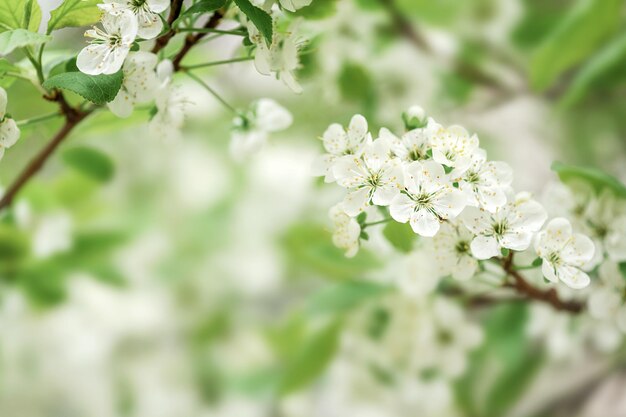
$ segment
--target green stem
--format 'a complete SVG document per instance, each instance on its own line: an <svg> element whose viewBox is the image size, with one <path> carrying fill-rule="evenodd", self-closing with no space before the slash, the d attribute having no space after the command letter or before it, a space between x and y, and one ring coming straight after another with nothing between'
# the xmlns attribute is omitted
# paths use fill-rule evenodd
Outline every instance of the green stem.
<svg viewBox="0 0 626 417"><path fill-rule="evenodd" d="M522 270L526 270L535 269L539 267L541 265L528 265L526 266L513 266L512 269L517 271Z"/></svg>
<svg viewBox="0 0 626 417"><path fill-rule="evenodd" d="M367 223L364 223L363 226L364 228L367 227L376 225L386 223L393 220L392 218L386 218L381 220Z"/></svg>
<svg viewBox="0 0 626 417"><path fill-rule="evenodd" d="M248 57L244 57L236 58L225 60L209 62L201 64L189 65L180 67L184 70L188 70L207 67L222 65L226 64L247 61L255 59L252 55Z"/></svg>
<svg viewBox="0 0 626 417"><path fill-rule="evenodd" d="M225 30L210 28L180 28L176 30L179 32L208 33L214 33L228 35L245 36L248 34L244 31L238 30Z"/></svg>
<svg viewBox="0 0 626 417"><path fill-rule="evenodd" d="M31 125L58 117L62 116L62 115L59 111L43 115L21 120L16 122L16 123L19 127L23 127Z"/></svg>
<svg viewBox="0 0 626 417"><path fill-rule="evenodd" d="M207 84L200 78L186 69L182 69L182 71L199 84L203 87L211 94L222 104L228 109L230 110L238 116L245 118L245 116L241 113L233 106L224 99L212 88Z"/></svg>
<svg viewBox="0 0 626 417"><path fill-rule="evenodd" d="M24 51L26 56L36 70L37 76L40 84L43 84L44 80L44 77L42 67L40 63L36 60L31 52L28 48L24 48Z"/></svg>

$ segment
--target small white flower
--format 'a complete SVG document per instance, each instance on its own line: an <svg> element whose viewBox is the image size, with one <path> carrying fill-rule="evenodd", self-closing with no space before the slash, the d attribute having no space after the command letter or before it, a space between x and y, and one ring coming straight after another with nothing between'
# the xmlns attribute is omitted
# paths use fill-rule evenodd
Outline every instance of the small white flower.
<svg viewBox="0 0 626 417"><path fill-rule="evenodd" d="M20 136L20 131L16 123L12 118L6 117L6 110L8 99L6 91L0 87L0 159L3 157L5 150L11 147L16 143Z"/></svg>
<svg viewBox="0 0 626 417"><path fill-rule="evenodd" d="M269 133L276 132L286 129L292 124L293 118L290 112L272 99L262 98L254 103L244 117L237 117L234 121L234 128L231 137L230 151L233 157L240 160L258 151L266 141Z"/></svg>
<svg viewBox="0 0 626 417"><path fill-rule="evenodd" d="M265 40L258 30L255 25L249 22L248 27L249 38L252 43L256 45L255 58L255 66L258 72L264 75L270 75L273 73L288 87L295 93L301 93L302 89L295 78L294 73L300 66L298 54L298 47L291 33L282 33L275 30L271 45L268 46Z"/></svg>
<svg viewBox="0 0 626 417"><path fill-rule="evenodd" d="M429 159L428 151L431 149L431 139L434 133L439 130L440 126L430 118L427 125L421 128L410 130L404 134L399 138L385 128L381 128L379 132L379 138L388 141L394 154L403 161L409 162Z"/></svg>
<svg viewBox="0 0 626 417"><path fill-rule="evenodd" d="M99 5L100 8L111 14L116 14L123 10L127 10L133 13L136 17L138 24L138 30L137 35L142 38L147 39L155 38L161 31L163 27L162 21L158 14L168 9L170 3L169 0L104 0L104 4Z"/></svg>
<svg viewBox="0 0 626 417"><path fill-rule="evenodd" d="M172 84L173 66L171 60L163 60L157 66L157 76L161 84L155 94L155 104L158 111L150 121L149 128L152 134L163 140L177 139L184 124L186 109L189 102L187 98L179 88Z"/></svg>
<svg viewBox="0 0 626 417"><path fill-rule="evenodd" d="M440 164L455 168L460 172L471 164L473 153L478 149L479 143L478 137L475 134L470 136L466 129L460 126L455 125L447 128L441 128L432 136L433 159Z"/></svg>
<svg viewBox="0 0 626 417"><path fill-rule="evenodd" d="M34 255L38 258L46 258L55 254L70 250L72 243L72 234L71 236L72 225L71 218L64 213L57 214L42 218L34 233L32 244L32 250Z"/></svg>
<svg viewBox="0 0 626 417"><path fill-rule="evenodd" d="M372 142L371 136L368 132L368 124L366 119L361 115L358 114L353 116L347 129L336 123L330 125L324 133L322 137L323 145L327 153L314 161L312 169L314 175L321 176L325 176L325 182L331 182L335 180L332 168L339 157L350 155L359 157L366 145Z"/></svg>
<svg viewBox="0 0 626 417"><path fill-rule="evenodd" d="M570 222L563 218L555 218L548 223L545 229L538 233L535 244L537 255L543 259L542 268L543 275L551 282L561 281L570 287L576 289L580 289L589 285L590 279L588 275L580 269L593 258L595 248L593 242L588 237L581 234L573 234Z"/></svg>
<svg viewBox="0 0 626 417"><path fill-rule="evenodd" d="M496 161L487 161L486 152L479 148L472 156L470 165L457 178L456 169L450 174L458 183L459 189L465 193L468 199L468 205L483 208L488 211L493 212L507 203L507 189L511 185L513 178L512 170L507 163Z"/></svg>
<svg viewBox="0 0 626 417"><path fill-rule="evenodd" d="M113 74L120 70L124 62L137 35L138 26L136 18L130 10L122 10L116 14L105 13L101 20L104 30L96 27L85 32L85 36L92 38L91 44L81 50L77 57L76 65L81 72L92 75L105 74Z"/></svg>
<svg viewBox="0 0 626 417"><path fill-rule="evenodd" d="M456 218L466 206L466 199L462 192L453 187L444 171L443 166L433 161L420 162L416 161L408 165L405 170L405 192L396 196L390 203L390 214L397 221L403 223L409 222L414 232L423 236L432 237L438 232L442 220Z"/></svg>
<svg viewBox="0 0 626 417"><path fill-rule="evenodd" d="M354 156L346 156L339 159L333 167L333 172L338 184L348 189L348 193L343 202L345 211L351 216L356 216L370 204L385 206L389 205L395 196L399 194L402 186L403 176L402 167L396 159L389 159L389 150L386 143L382 141L376 141L371 144L367 145L361 158Z"/></svg>
<svg viewBox="0 0 626 417"><path fill-rule="evenodd" d="M587 224L589 233L597 244L599 250L611 260L617 262L626 261L626 225L626 201L619 199L610 191L605 189L597 198L591 200L587 206L584 215Z"/></svg>
<svg viewBox="0 0 626 417"><path fill-rule="evenodd" d="M472 277L476 272L478 265L478 261L472 256L470 246L474 236L469 230L462 226L453 224L449 222L444 222L440 230L433 239L434 251L435 259L441 271L444 275L451 274L454 279L461 280L466 280Z"/></svg>
<svg viewBox="0 0 626 417"><path fill-rule="evenodd" d="M592 288L587 302L589 314L593 317L600 320L615 320L619 317L626 317L626 307L623 302L623 296L626 290L626 281L622 276L617 263L606 261L601 264L598 270L598 275L599 279ZM619 323L622 330L626 332L626 322Z"/></svg>
<svg viewBox="0 0 626 417"><path fill-rule="evenodd" d="M402 116L405 123L405 127L409 130L423 127L429 122L433 120L431 119L427 120L425 111L422 107L417 105L413 105L404 112Z"/></svg>
<svg viewBox="0 0 626 417"><path fill-rule="evenodd" d="M329 216L334 224L334 229L332 239L334 244L339 248L345 250L345 255L348 257L353 257L358 252L359 246L359 239L361 231L361 227L355 218L349 216L343 209L341 203L332 207L329 212Z"/></svg>
<svg viewBox="0 0 626 417"><path fill-rule="evenodd" d="M538 231L546 220L547 215L543 207L535 201L530 199L523 193L519 193L514 201L499 208L493 213L474 207L467 207L463 214L462 219L467 228L476 235L470 246L474 256L479 259L487 259L500 255L502 248L519 251L526 250L530 245L534 233Z"/></svg>
<svg viewBox="0 0 626 417"><path fill-rule="evenodd" d="M139 51L129 53L128 57L124 63L123 68L124 77L122 86L114 100L107 104L110 110L119 117L128 117L132 112L136 104L148 102L154 98L158 83L157 77L155 71L158 59L156 55L152 53Z"/></svg>

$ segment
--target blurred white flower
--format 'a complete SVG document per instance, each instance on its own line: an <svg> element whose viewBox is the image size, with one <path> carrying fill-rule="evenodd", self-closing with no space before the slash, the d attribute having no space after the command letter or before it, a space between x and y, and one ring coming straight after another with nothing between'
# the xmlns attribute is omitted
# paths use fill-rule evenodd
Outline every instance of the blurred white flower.
<svg viewBox="0 0 626 417"><path fill-rule="evenodd" d="M283 8L292 12L294 12L297 10L307 6L311 4L313 0L278 0L280 4Z"/></svg>
<svg viewBox="0 0 626 417"><path fill-rule="evenodd" d="M122 69L124 76L122 85L118 93L113 101L107 104L110 110L119 117L127 117L131 115L135 105L147 102L153 99L158 86L158 82L155 70L158 59L156 55L149 52L138 51L129 53L128 57L125 61Z"/></svg>
<svg viewBox="0 0 626 417"><path fill-rule="evenodd" d="M585 220L589 228L588 232L596 243L599 251L613 261L617 262L626 261L626 225L626 202L622 199L617 198L610 190L604 190L597 198L593 198L587 205L584 214Z"/></svg>
<svg viewBox="0 0 626 417"><path fill-rule="evenodd" d="M338 248L345 250L345 255L348 257L353 257L358 252L359 246L359 239L361 231L361 227L355 218L349 216L343 209L341 202L331 208L329 212L329 216L334 223L333 238L332 236L333 242Z"/></svg>
<svg viewBox="0 0 626 417"><path fill-rule="evenodd" d="M446 128L441 127L433 136L432 139L433 159L440 164L450 167L456 168L459 172L469 167L472 161L472 155L478 149L479 143L479 138L475 135L470 136L466 129L457 125Z"/></svg>
<svg viewBox="0 0 626 417"><path fill-rule="evenodd" d="M178 139L185 120L186 110L189 102L186 96L177 86L172 84L172 78L174 71L173 65L171 61L166 59L159 63L156 70L158 79L160 84L155 93L155 103L157 111L150 121L149 126L150 131L153 135L162 140L170 141Z"/></svg>
<svg viewBox="0 0 626 417"><path fill-rule="evenodd" d="M588 298L587 303L589 314L596 319L615 323L622 332L626 333L626 306L623 299L624 294L626 291L626 281L624 279L617 263L606 261L599 266L598 273L598 279L591 288L591 292Z"/></svg>
<svg viewBox="0 0 626 417"><path fill-rule="evenodd" d="M253 103L244 116L238 116L234 121L234 127L231 135L230 152L235 159L242 160L256 152L264 145L267 140L269 133L277 132L286 129L292 124L293 118L290 112L275 101L267 98L262 98Z"/></svg>
<svg viewBox="0 0 626 417"><path fill-rule="evenodd" d="M111 14L115 14L125 10L132 12L136 17L138 25L138 30L137 35L142 38L147 39L155 38L161 31L163 27L162 21L158 14L167 9L170 4L170 0L104 0L104 4L99 5L100 8Z"/></svg>
<svg viewBox="0 0 626 417"><path fill-rule="evenodd" d="M372 142L371 136L368 132L368 126L367 121L362 115L358 114L353 116L347 129L336 123L332 124L327 128L322 137L323 145L327 153L318 157L314 162L312 167L313 175L320 176L325 176L325 182L331 182L335 180L332 167L339 157L350 155L359 157L367 144Z"/></svg>
<svg viewBox="0 0 626 417"><path fill-rule="evenodd" d="M130 10L122 10L115 14L105 13L102 18L101 23L105 30L95 27L85 32L85 36L93 39L89 45L81 50L77 57L76 65L81 72L91 75L106 74L113 74L120 70L124 62L137 35L138 27L136 18Z"/></svg>
<svg viewBox="0 0 626 417"><path fill-rule="evenodd" d="M454 224L448 221L443 223L439 231L433 239L434 251L434 258L440 269L442 275L450 274L454 278L460 280L466 280L470 278L475 274L478 267L478 260L472 256L470 245L474 236L468 229L459 224Z"/></svg>
<svg viewBox="0 0 626 417"><path fill-rule="evenodd" d="M288 87L295 93L301 93L302 89L296 80L294 73L299 67L298 48L296 42L291 33L284 33L278 32L275 27L271 45L268 46L264 38L253 23L249 22L247 26L250 40L256 47L254 64L258 72L264 75L271 75L273 72Z"/></svg>
<svg viewBox="0 0 626 417"><path fill-rule="evenodd" d="M457 178L456 169L451 173L451 177L455 179L458 183L459 189L465 193L468 199L468 205L478 207L482 207L488 211L493 212L507 203L507 190L511 185L513 178L512 170L506 163L498 161L487 161L487 156L485 151L481 149L477 149L471 156L471 162L468 168L463 170Z"/></svg>
<svg viewBox="0 0 626 417"><path fill-rule="evenodd" d="M547 214L541 205L528 197L523 193L518 193L515 200L497 209L494 213L490 213L485 210L474 207L467 207L462 216L462 220L468 229L476 235L470 246L474 256L479 259L487 259L500 255L502 248L518 251L526 250L530 246L533 236L541 227L546 220Z"/></svg>
<svg viewBox="0 0 626 417"><path fill-rule="evenodd" d="M370 204L385 206L389 205L400 192L403 180L403 170L397 160L389 158L389 149L387 143L379 140L367 145L364 150L361 158L354 156L345 156L337 160L333 167L333 173L338 184L349 191L343 201L345 213L354 217L364 210Z"/></svg>
<svg viewBox="0 0 626 417"><path fill-rule="evenodd" d="M390 202L390 214L397 221L403 223L409 222L414 232L423 236L432 237L438 232L442 220L454 218L459 215L466 205L466 199L462 192L453 187L444 171L443 166L436 162L430 160L423 162L414 161L405 167L405 184L406 192L399 194Z"/></svg>
<svg viewBox="0 0 626 417"><path fill-rule="evenodd" d="M45 258L55 254L69 250L72 245L72 220L70 216L60 212L59 214L51 215L44 217L39 221L34 232L32 243L32 250L34 255L38 258Z"/></svg>
<svg viewBox="0 0 626 417"><path fill-rule="evenodd" d="M6 109L8 101L7 92L0 86L0 159L3 157L5 150L11 147L16 143L20 136L20 131L15 121L11 118L6 116Z"/></svg>
<svg viewBox="0 0 626 417"><path fill-rule="evenodd" d="M595 248L593 242L588 237L581 234L573 234L571 224L565 218L555 218L548 223L545 229L537 234L535 245L535 249L539 257L543 258L542 271L545 277L552 282L561 281L570 287L576 289L580 289L589 285L590 279L588 275L580 269L593 258Z"/></svg>

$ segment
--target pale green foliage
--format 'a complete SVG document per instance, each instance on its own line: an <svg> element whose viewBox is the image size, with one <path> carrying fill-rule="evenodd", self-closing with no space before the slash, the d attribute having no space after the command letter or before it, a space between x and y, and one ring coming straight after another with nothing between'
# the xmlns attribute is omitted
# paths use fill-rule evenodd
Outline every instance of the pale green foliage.
<svg viewBox="0 0 626 417"><path fill-rule="evenodd" d="M41 10L36 0L4 0L0 2L0 32L14 29L23 28L33 31L37 31L39 27L41 19Z"/></svg>
<svg viewBox="0 0 626 417"><path fill-rule="evenodd" d="M52 40L50 36L43 35L23 29L16 29L0 33L0 55L6 55L18 48L29 46L39 45Z"/></svg>
<svg viewBox="0 0 626 417"><path fill-rule="evenodd" d="M77 27L89 25L96 23L100 18L102 12L96 5L102 2L98 0L64 0L60 6L51 12L51 17L48 23L47 31L49 34L53 30L60 29L66 27Z"/></svg>
<svg viewBox="0 0 626 417"><path fill-rule="evenodd" d="M110 75L99 75L93 76L85 74L81 72L68 72L59 74L52 77L45 81L43 85L46 89L58 88L71 91L96 104L104 104L113 100L117 94L122 84L123 76L121 70L120 72Z"/></svg>

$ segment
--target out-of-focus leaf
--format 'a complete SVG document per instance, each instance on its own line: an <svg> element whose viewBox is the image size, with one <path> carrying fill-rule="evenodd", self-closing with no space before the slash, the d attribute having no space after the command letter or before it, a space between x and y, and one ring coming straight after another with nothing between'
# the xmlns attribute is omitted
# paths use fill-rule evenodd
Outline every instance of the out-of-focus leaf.
<svg viewBox="0 0 626 417"><path fill-rule="evenodd" d="M626 279L626 262L622 262L618 264L618 267L622 276L625 281Z"/></svg>
<svg viewBox="0 0 626 417"><path fill-rule="evenodd" d="M201 0L194 4L182 13L179 17L172 25L175 26L183 19L192 15L200 13L209 13L219 9L225 5L226 0Z"/></svg>
<svg viewBox="0 0 626 417"><path fill-rule="evenodd" d="M96 6L102 1L98 0L64 0L61 5L51 12L51 16L48 25L47 34L56 29L67 27L79 27L93 24L99 21L103 12Z"/></svg>
<svg viewBox="0 0 626 417"><path fill-rule="evenodd" d="M543 40L547 34L551 32L566 12L572 6L573 0L563 1L527 0L522 0L524 7L524 15L515 28L512 34L512 39L517 46L524 47L532 47Z"/></svg>
<svg viewBox="0 0 626 417"><path fill-rule="evenodd" d="M366 250L361 249L354 258L347 258L341 250L333 245L331 234L323 226L312 224L296 224L290 228L283 240L283 245L288 254L289 259L293 264L294 268L302 269L316 273L326 278L337 279L360 279L363 274L381 266L381 262Z"/></svg>
<svg viewBox="0 0 626 417"><path fill-rule="evenodd" d="M345 62L340 72L337 80L340 93L344 100L353 102L358 104L362 107L364 115L369 118L373 113L376 103L376 90L374 80L367 68L360 64L352 62Z"/></svg>
<svg viewBox="0 0 626 417"><path fill-rule="evenodd" d="M615 38L591 57L576 75L569 87L566 94L561 100L561 104L566 105L572 105L584 97L595 82L603 77L612 70L618 67L623 66L626 61L626 32Z"/></svg>
<svg viewBox="0 0 626 417"><path fill-rule="evenodd" d="M434 25L447 26L454 22L462 12L466 10L470 2L459 2L455 0L440 0L436 1L428 0L393 0L401 11L408 16L416 18Z"/></svg>
<svg viewBox="0 0 626 417"><path fill-rule="evenodd" d="M11 73L20 73L21 69L8 61L6 59L0 58L0 87L7 88L15 81L15 78L7 74Z"/></svg>
<svg viewBox="0 0 626 417"><path fill-rule="evenodd" d="M50 36L43 35L20 28L0 33L0 55L7 55L14 51L15 49L27 46L38 45L52 40Z"/></svg>
<svg viewBox="0 0 626 417"><path fill-rule="evenodd" d="M49 78L43 83L43 87L49 90L56 88L63 89L71 91L92 102L95 104L102 105L113 100L121 87L123 79L123 74L121 70L116 73L109 75L90 75L79 72L67 72L59 74Z"/></svg>
<svg viewBox="0 0 626 417"><path fill-rule="evenodd" d="M35 32L38 30L41 20L41 10L37 1L38 0L2 0L0 3L0 32L21 28Z"/></svg>
<svg viewBox="0 0 626 417"><path fill-rule="evenodd" d="M268 45L272 43L273 37L273 22L271 16L263 10L255 6L248 0L234 0L235 3L239 8L250 20L264 37Z"/></svg>
<svg viewBox="0 0 626 417"><path fill-rule="evenodd" d="M366 300L378 297L388 292L391 289L387 286L371 282L359 281L350 281L341 283L325 288L312 296L309 307L311 312L318 313L339 314L354 308Z"/></svg>
<svg viewBox="0 0 626 417"><path fill-rule="evenodd" d="M569 165L558 162L553 162L551 169L556 172L561 180L565 183L573 181L581 180L586 182L593 186L596 191L600 191L604 189L610 189L617 197L626 198L626 186L617 179L616 178L596 169L588 167L581 167Z"/></svg>
<svg viewBox="0 0 626 417"><path fill-rule="evenodd" d="M291 13L292 15L305 18L311 20L316 20L328 18L336 13L338 0L314 0L311 4L300 9L295 12Z"/></svg>
<svg viewBox="0 0 626 417"><path fill-rule="evenodd" d="M80 171L91 178L101 182L107 182L113 177L114 169L113 163L109 157L100 151L93 148L83 147L75 147L67 150L63 154L63 161L69 166Z"/></svg>
<svg viewBox="0 0 626 417"><path fill-rule="evenodd" d="M402 252L407 253L411 251L417 239L417 235L408 223L401 223L394 221L390 221L385 226L383 230L383 234L390 243L397 249Z"/></svg>
<svg viewBox="0 0 626 417"><path fill-rule="evenodd" d="M308 338L305 342L298 350L292 360L288 365L280 381L279 388L279 392L284 395L302 388L315 380L325 369L333 357L337 349L341 327L341 321L335 321L328 324Z"/></svg>
<svg viewBox="0 0 626 417"><path fill-rule="evenodd" d="M621 18L622 0L580 0L572 10L539 47L532 59L530 77L533 88L540 91L550 87L553 83L562 73L583 60L616 31Z"/></svg>
<svg viewBox="0 0 626 417"><path fill-rule="evenodd" d="M29 243L27 237L19 230L14 227L4 224L0 224L0 262L11 262L19 260L28 254L29 250Z"/></svg>

